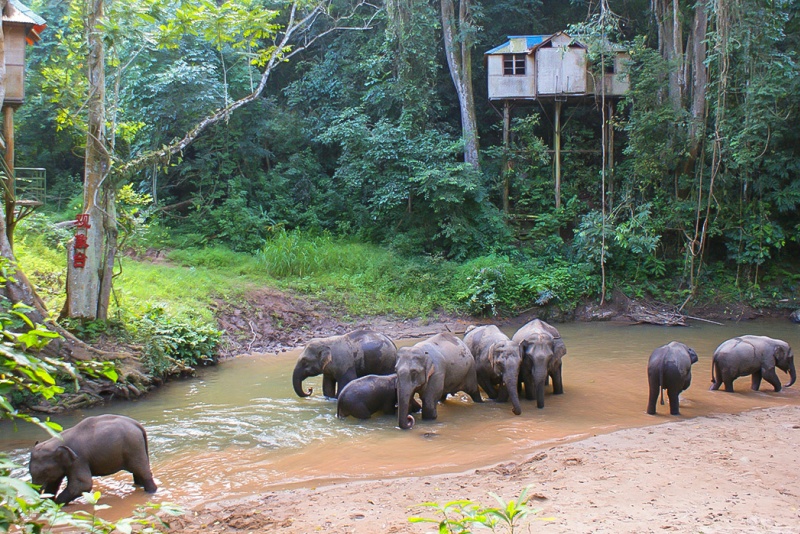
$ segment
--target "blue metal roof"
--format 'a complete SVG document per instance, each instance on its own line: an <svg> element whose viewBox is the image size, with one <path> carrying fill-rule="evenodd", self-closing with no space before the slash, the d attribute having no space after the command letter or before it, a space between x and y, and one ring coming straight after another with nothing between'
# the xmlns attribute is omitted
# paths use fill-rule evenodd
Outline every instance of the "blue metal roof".
<svg viewBox="0 0 800 534"><path fill-rule="evenodd" d="M545 40L553 36L550 34L545 35L526 35L508 36L509 41L486 52L485 55L491 54L512 53L512 52L519 53L523 52L540 44ZM512 50L512 42L521 40L525 39L525 50Z"/></svg>

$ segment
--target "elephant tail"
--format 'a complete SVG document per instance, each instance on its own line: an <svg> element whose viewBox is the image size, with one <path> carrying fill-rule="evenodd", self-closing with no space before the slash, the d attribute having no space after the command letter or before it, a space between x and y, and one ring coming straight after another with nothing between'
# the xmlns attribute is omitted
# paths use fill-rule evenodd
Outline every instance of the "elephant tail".
<svg viewBox="0 0 800 534"><path fill-rule="evenodd" d="M660 403L663 407L664 403L665 405L663 393L664 391L663 387L664 383L664 370L665 364L661 363L663 364L659 368L659 381L658 386L660 394Z"/></svg>
<svg viewBox="0 0 800 534"><path fill-rule="evenodd" d="M711 371L711 381L712 383L716 383L715 373L715 369L717 364L717 355L716 353L712 356Z"/></svg>

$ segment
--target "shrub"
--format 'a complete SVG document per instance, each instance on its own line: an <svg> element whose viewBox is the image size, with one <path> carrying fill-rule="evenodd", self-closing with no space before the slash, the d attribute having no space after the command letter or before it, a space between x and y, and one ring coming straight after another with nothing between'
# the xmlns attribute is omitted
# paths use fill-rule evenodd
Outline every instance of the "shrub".
<svg viewBox="0 0 800 534"><path fill-rule="evenodd" d="M134 339L143 344L141 361L150 374L159 377L182 372L189 366L207 365L217 362L217 352L222 332L208 325L172 318L166 315L162 308L153 307L142 316L131 323Z"/></svg>

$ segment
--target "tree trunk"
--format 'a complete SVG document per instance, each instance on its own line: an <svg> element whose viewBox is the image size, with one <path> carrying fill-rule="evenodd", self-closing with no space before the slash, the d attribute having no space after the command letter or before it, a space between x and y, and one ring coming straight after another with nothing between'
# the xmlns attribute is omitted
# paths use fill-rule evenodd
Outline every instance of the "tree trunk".
<svg viewBox="0 0 800 534"><path fill-rule="evenodd" d="M454 0L441 0L442 25L446 56L450 72L459 100L462 130L462 135L465 144L464 151L465 162L469 163L479 170L478 149L478 134L472 82L471 52L474 42L469 0L459 0L459 7L458 20L456 20Z"/></svg>
<svg viewBox="0 0 800 534"><path fill-rule="evenodd" d="M706 110L706 96L708 75L705 63L707 53L706 46L706 38L708 18L705 4L699 1L695 9L695 15L690 42L692 54L691 69L692 82L691 91L691 120L688 133L689 143L689 157L686 162L685 169L685 174L692 172L699 153L703 138Z"/></svg>
<svg viewBox="0 0 800 534"><path fill-rule="evenodd" d="M108 208L114 201L113 187L107 182L110 164L106 135L105 84L105 68L103 36L98 24L103 16L104 5L102 0L93 0L87 20L87 36L90 50L87 59L89 88L88 105L88 131L85 158L85 168L83 214L88 215L88 224L83 228L78 228L77 232L85 235L87 248L76 250L76 240L72 240L68 246L67 285L66 300L62 316L94 320L99 317L100 307L107 310L108 302L101 303L101 289L106 267L109 263L113 266L114 258L106 258L106 238L110 228L114 227L112 233L116 233L113 207L109 213ZM85 262L82 268L76 258L82 251L85 255Z"/></svg>

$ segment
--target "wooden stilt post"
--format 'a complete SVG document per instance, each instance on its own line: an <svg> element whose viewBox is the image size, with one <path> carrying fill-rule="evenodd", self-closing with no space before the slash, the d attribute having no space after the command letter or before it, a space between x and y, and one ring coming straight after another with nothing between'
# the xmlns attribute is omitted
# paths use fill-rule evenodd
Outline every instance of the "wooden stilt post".
<svg viewBox="0 0 800 534"><path fill-rule="evenodd" d="M555 188L555 207L560 209L561 201L561 124L560 119L562 102L556 99L555 104L554 131L554 150Z"/></svg>
<svg viewBox="0 0 800 534"><path fill-rule="evenodd" d="M615 164L614 157L614 130L613 126L614 110L613 102L608 102L608 113L607 126L608 130L607 137L608 147L607 151L608 159L608 175L609 179L608 184L608 199L609 209L613 209L614 199L614 168Z"/></svg>
<svg viewBox="0 0 800 534"><path fill-rule="evenodd" d="M510 149L510 127L511 113L509 100L504 100L503 117L503 144L505 152L503 170L503 187L502 196L503 210L505 214L509 214L510 177L510 173L512 164L509 153Z"/></svg>
<svg viewBox="0 0 800 534"><path fill-rule="evenodd" d="M13 248L13 242L14 228L16 223L15 218L15 210L16 206L15 197L15 183L14 166L15 162L14 131L14 108L8 105L3 108L3 131L6 144L6 148L4 158L6 166L6 173L4 197L6 225L6 232L10 246Z"/></svg>

